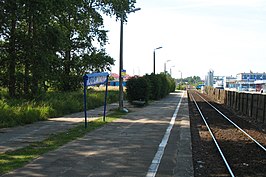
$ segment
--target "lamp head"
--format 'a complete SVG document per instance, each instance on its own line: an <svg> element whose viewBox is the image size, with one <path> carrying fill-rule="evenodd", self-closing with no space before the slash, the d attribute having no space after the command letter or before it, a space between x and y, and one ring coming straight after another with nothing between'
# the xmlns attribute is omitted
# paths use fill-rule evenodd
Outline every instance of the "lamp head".
<svg viewBox="0 0 266 177"><path fill-rule="evenodd" d="M158 47L153 50L157 50L162 48L162 46Z"/></svg>
<svg viewBox="0 0 266 177"><path fill-rule="evenodd" d="M141 8L137 8L133 9L129 11L126 12L128 13L135 12L141 10Z"/></svg>

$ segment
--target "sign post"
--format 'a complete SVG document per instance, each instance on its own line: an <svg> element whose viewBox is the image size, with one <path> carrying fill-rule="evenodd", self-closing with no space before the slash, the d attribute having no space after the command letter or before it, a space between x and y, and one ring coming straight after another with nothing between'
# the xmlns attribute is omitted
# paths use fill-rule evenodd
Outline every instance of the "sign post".
<svg viewBox="0 0 266 177"><path fill-rule="evenodd" d="M84 86L84 105L85 123L85 128L87 128L87 96L86 96L87 94L86 89L87 91L87 86L92 86L100 84L106 84L106 89L105 93L104 106L103 121L105 121L106 114L106 110L108 86L108 80L109 74L107 72L103 72L101 73L97 73L87 74L83 76Z"/></svg>

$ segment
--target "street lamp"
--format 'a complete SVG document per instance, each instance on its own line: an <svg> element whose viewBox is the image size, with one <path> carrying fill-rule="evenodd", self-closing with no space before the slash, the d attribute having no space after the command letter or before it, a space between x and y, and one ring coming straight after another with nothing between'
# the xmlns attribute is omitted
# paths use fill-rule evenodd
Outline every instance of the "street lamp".
<svg viewBox="0 0 266 177"><path fill-rule="evenodd" d="M164 64L164 73L166 74L167 73L167 69L166 66L167 62L170 62L172 60L166 60L166 62Z"/></svg>
<svg viewBox="0 0 266 177"><path fill-rule="evenodd" d="M125 13L128 13L135 12L141 9L142 8L135 8L135 9L125 12L121 13L121 17L120 34L120 51L119 68L119 110L123 111L124 106L123 105L123 79L122 75L123 65L123 27L124 17Z"/></svg>
<svg viewBox="0 0 266 177"><path fill-rule="evenodd" d="M182 71L178 70L180 71L177 71L181 73L181 85L182 83Z"/></svg>
<svg viewBox="0 0 266 177"><path fill-rule="evenodd" d="M170 67L170 76L172 76L172 68L176 67L174 65Z"/></svg>
<svg viewBox="0 0 266 177"><path fill-rule="evenodd" d="M163 47L158 47L154 49L153 54L153 72L155 75L155 51L162 48Z"/></svg>

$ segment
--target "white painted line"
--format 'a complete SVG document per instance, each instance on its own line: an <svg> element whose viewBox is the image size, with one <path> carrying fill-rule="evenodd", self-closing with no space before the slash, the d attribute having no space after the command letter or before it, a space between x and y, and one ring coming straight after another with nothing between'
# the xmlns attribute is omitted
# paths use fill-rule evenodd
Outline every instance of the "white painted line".
<svg viewBox="0 0 266 177"><path fill-rule="evenodd" d="M169 137L171 133L172 128L175 122L177 115L178 112L181 105L182 99L184 95L184 91L177 106L169 124L168 128L167 128L163 138L160 144L159 145L157 152L154 157L148 171L146 175L146 177L155 177L156 174L161 161L161 159L164 153L165 148L167 144Z"/></svg>

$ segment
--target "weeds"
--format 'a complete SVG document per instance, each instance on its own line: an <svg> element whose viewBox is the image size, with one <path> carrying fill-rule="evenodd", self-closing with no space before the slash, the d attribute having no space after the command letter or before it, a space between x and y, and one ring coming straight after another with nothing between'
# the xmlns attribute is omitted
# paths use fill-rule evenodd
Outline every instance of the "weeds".
<svg viewBox="0 0 266 177"><path fill-rule="evenodd" d="M6 127L10 127L20 125L32 123L37 121L46 120L51 117L57 117L72 113L77 112L83 111L83 91L77 91L75 92L48 92L34 100L16 99L11 100L2 98L0 101L0 128ZM104 90L99 89L95 90L90 88L87 95L87 109L92 109L104 105ZM118 91L113 89L108 92L107 102L112 103L118 101Z"/></svg>

